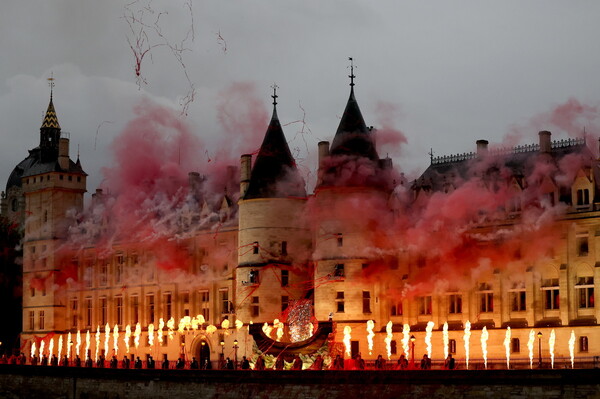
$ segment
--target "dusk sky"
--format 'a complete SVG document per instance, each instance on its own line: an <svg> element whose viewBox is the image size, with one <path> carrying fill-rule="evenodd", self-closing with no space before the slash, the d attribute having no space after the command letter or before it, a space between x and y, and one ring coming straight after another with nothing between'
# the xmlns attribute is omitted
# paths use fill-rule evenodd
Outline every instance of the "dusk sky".
<svg viewBox="0 0 600 399"><path fill-rule="evenodd" d="M428 166L430 147L436 156L473 151L476 139L488 139L492 145L536 143L538 130L552 130L553 140L581 136L585 125L591 147L597 147L600 98L600 23L600 1L396 1L320 0L286 1L274 0L246 1L140 0L135 2L55 0L3 2L0 14L0 122L0 185L3 189L13 167L27 156L27 150L38 145L39 130L49 99L48 77L55 76L54 103L62 130L71 134L71 156L76 159L77 149L89 178L87 191L92 191L102 182L101 168L112 164L110 143L134 116L133 108L146 99L176 110L206 145L206 154L198 154L198 163L217 153L216 140L239 109L251 110L256 106L270 115L273 82L279 86L278 114L291 147L305 168L315 170L317 141L332 140L349 94L349 57L355 58L356 96L367 125L401 131L406 137L406 143L380 150L380 157L388 153L409 177L415 177ZM551 118L552 110L565 103L579 108L568 125ZM192 86L196 90L193 101L183 106ZM136 77L136 56L145 52ZM239 131L239 141L246 141L245 131ZM242 97L236 91L240 86L246 89Z"/></svg>

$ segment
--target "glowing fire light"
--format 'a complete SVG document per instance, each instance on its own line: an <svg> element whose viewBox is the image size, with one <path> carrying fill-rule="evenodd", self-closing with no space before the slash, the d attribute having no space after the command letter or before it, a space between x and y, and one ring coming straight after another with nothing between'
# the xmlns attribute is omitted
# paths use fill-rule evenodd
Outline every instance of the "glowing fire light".
<svg viewBox="0 0 600 399"><path fill-rule="evenodd" d="M448 324L446 321L443 326L443 339L444 355L444 359L448 359L449 349L449 341Z"/></svg>
<svg viewBox="0 0 600 399"><path fill-rule="evenodd" d="M129 324L128 324L125 329L124 342L125 343L126 353L129 353L130 342L131 332L131 328Z"/></svg>
<svg viewBox="0 0 600 399"><path fill-rule="evenodd" d="M134 338L134 343L136 350L139 348L140 337L141 333L141 326L139 322L136 325L136 327L134 333L133 332Z"/></svg>
<svg viewBox="0 0 600 399"><path fill-rule="evenodd" d="M480 341L481 341L482 352L484 361L484 366L487 370L487 353L488 355L487 347L487 343L489 336L489 334L486 327L484 326L482 330Z"/></svg>
<svg viewBox="0 0 600 399"><path fill-rule="evenodd" d="M152 323L148 325L148 345L151 347L153 347L154 343L154 326Z"/></svg>
<svg viewBox="0 0 600 399"><path fill-rule="evenodd" d="M406 357L410 356L409 355L409 348L410 332L410 328L409 324L404 324L403 327L403 336L402 340L403 350Z"/></svg>
<svg viewBox="0 0 600 399"><path fill-rule="evenodd" d="M162 344L163 340L163 334L164 322L163 318L160 318L159 321L158 331L157 335L157 339L160 344Z"/></svg>
<svg viewBox="0 0 600 399"><path fill-rule="evenodd" d="M228 330L230 326L230 321L228 319L224 319L221 324L221 328L225 330Z"/></svg>
<svg viewBox="0 0 600 399"><path fill-rule="evenodd" d="M574 355L575 339L576 341L574 330L572 330L571 333L569 341L569 349L571 364L573 370L574 367Z"/></svg>
<svg viewBox="0 0 600 399"><path fill-rule="evenodd" d="M115 323L115 325L113 329L113 343L114 355L117 356L118 354L118 346L119 332L118 327Z"/></svg>
<svg viewBox="0 0 600 399"><path fill-rule="evenodd" d="M373 331L374 325L374 321L372 320L368 320L366 329L368 334L367 335L369 355L372 355L373 343L373 338L375 335Z"/></svg>
<svg viewBox="0 0 600 399"><path fill-rule="evenodd" d="M392 321L389 321L386 326L386 332L387 334L385 339L384 340L386 347L387 357L389 361L391 358L391 343L393 339L393 335L392 330L393 325Z"/></svg>
<svg viewBox="0 0 600 399"><path fill-rule="evenodd" d="M168 335L169 340L173 340L174 336L174 329L175 325L174 318L172 317L167 321Z"/></svg>
<svg viewBox="0 0 600 399"><path fill-rule="evenodd" d="M509 370L510 366L510 349L511 335L511 331L510 327L507 327L505 338L503 343L505 348L507 369L508 368Z"/></svg>
<svg viewBox="0 0 600 399"><path fill-rule="evenodd" d="M555 333L554 329L552 329L549 339L549 345L551 361L551 367L553 370L554 366L554 358L555 338Z"/></svg>
<svg viewBox="0 0 600 399"><path fill-rule="evenodd" d="M81 338L81 334L79 329L77 332L76 345L76 355L80 355Z"/></svg>
<svg viewBox="0 0 600 399"><path fill-rule="evenodd" d="M206 331L209 334L213 334L217 331L217 327L211 324L207 326Z"/></svg>
<svg viewBox="0 0 600 399"><path fill-rule="evenodd" d="M435 324L434 322L430 321L427 324L426 329L426 333L425 338L426 348L428 355L428 356L431 360L432 349L432 345L431 341L433 328Z"/></svg>
<svg viewBox="0 0 600 399"><path fill-rule="evenodd" d="M237 330L240 330L242 328L244 323L240 320L238 318L235 322L235 326Z"/></svg>
<svg viewBox="0 0 600 399"><path fill-rule="evenodd" d="M99 353L100 345L100 338L101 334L100 331L100 327L98 324L97 329L95 336L95 359L94 359L97 363Z"/></svg>
<svg viewBox="0 0 600 399"><path fill-rule="evenodd" d="M271 338L271 333L273 329L267 322L265 322L262 327L262 330L267 337Z"/></svg>
<svg viewBox="0 0 600 399"><path fill-rule="evenodd" d="M275 319L273 324L276 329L276 340L279 341L280 341L284 334L284 323L279 321L279 319Z"/></svg>
<svg viewBox="0 0 600 399"><path fill-rule="evenodd" d="M31 347L30 356L33 358L35 356L36 350L36 345L35 341L33 342L32 343Z"/></svg>
<svg viewBox="0 0 600 399"><path fill-rule="evenodd" d="M62 334L59 338L58 343L58 359L61 359L62 357L63 342L63 338Z"/></svg>
<svg viewBox="0 0 600 399"><path fill-rule="evenodd" d="M111 333L111 329L108 323L107 323L105 327L105 335L104 348L104 352L105 356L108 356L109 350L109 342Z"/></svg>
<svg viewBox="0 0 600 399"><path fill-rule="evenodd" d="M345 346L345 351L347 356L351 356L351 334L352 328L349 326L345 326L344 329L344 335L343 342Z"/></svg>
<svg viewBox="0 0 600 399"><path fill-rule="evenodd" d="M86 337L86 349L85 347L86 358L89 358L90 352L90 345L91 341L90 330L87 330Z"/></svg>
<svg viewBox="0 0 600 399"><path fill-rule="evenodd" d="M535 333L533 329L531 329L529 335L529 339L527 345L529 353L530 367L531 370L533 367L533 351L535 339Z"/></svg>
<svg viewBox="0 0 600 399"><path fill-rule="evenodd" d="M45 341L42 340L40 344L39 353L40 357L44 355Z"/></svg>
<svg viewBox="0 0 600 399"><path fill-rule="evenodd" d="M54 348L54 338L51 338L48 350L49 351L48 356L51 357L52 357Z"/></svg>
<svg viewBox="0 0 600 399"><path fill-rule="evenodd" d="M69 332L67 338L67 358L70 358L71 356L71 348L73 344L72 341L72 336L71 332Z"/></svg>
<svg viewBox="0 0 600 399"><path fill-rule="evenodd" d="M202 327L202 325L206 322L204 316L202 314L198 314L196 318L200 326L201 329Z"/></svg>
<svg viewBox="0 0 600 399"><path fill-rule="evenodd" d="M467 321L465 326L463 338L465 351L465 359L466 367L468 370L469 366L470 344L470 338L471 334L470 329L471 329L471 325L470 321Z"/></svg>

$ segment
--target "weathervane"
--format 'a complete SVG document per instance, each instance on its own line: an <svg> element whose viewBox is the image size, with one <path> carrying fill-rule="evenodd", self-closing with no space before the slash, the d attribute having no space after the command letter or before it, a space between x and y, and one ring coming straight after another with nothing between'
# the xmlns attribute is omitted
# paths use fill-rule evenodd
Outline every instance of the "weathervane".
<svg viewBox="0 0 600 399"><path fill-rule="evenodd" d="M53 72L51 72L51 77L49 78L47 78L49 87L51 88L51 98L52 100L53 92L53 88L55 85L53 76Z"/></svg>
<svg viewBox="0 0 600 399"><path fill-rule="evenodd" d="M273 95L271 96L273 99L273 105L275 106L277 105L277 101L278 95L276 94L276 90L280 87L278 87L275 82L271 87L273 90Z"/></svg>
<svg viewBox="0 0 600 399"><path fill-rule="evenodd" d="M351 80L350 86L353 87L354 85L354 80L355 76L353 71L354 69L353 61L353 57L350 57L348 58L351 63L350 67L351 69L351 75L349 75L349 76Z"/></svg>

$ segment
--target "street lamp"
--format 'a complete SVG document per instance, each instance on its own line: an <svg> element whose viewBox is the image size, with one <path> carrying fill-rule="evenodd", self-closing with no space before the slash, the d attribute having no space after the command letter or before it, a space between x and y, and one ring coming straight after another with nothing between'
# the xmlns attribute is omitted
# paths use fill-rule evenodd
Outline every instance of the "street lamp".
<svg viewBox="0 0 600 399"><path fill-rule="evenodd" d="M414 335L411 335L410 339L412 347L411 352L411 368L415 369L415 343L416 339Z"/></svg>
<svg viewBox="0 0 600 399"><path fill-rule="evenodd" d="M234 351L234 360L235 358L234 368L237 369L238 365L238 341L236 338L234 341L234 347L233 345Z"/></svg>
<svg viewBox="0 0 600 399"><path fill-rule="evenodd" d="M222 340L220 341L220 345L222 349L222 351L220 361L220 368L222 369L226 368L224 366L224 347L225 343L224 340Z"/></svg>
<svg viewBox="0 0 600 399"><path fill-rule="evenodd" d="M538 337L539 345L538 349L539 353L539 368L543 367L542 366L542 362L541 343L542 333L540 332L538 332L537 337Z"/></svg>

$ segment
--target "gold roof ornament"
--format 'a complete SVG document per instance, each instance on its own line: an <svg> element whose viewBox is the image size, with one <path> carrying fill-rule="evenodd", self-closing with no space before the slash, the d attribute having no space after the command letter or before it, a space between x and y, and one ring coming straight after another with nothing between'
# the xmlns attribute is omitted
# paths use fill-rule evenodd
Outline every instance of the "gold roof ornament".
<svg viewBox="0 0 600 399"><path fill-rule="evenodd" d="M60 126L57 117L55 109L53 103L53 95L54 79L52 74L52 77L47 79L49 81L49 85L51 89L51 93L50 102L47 109L41 128L49 128L60 129Z"/></svg>

